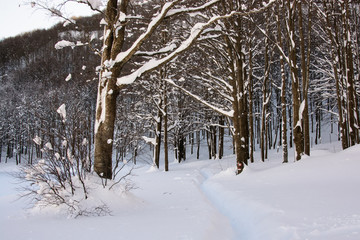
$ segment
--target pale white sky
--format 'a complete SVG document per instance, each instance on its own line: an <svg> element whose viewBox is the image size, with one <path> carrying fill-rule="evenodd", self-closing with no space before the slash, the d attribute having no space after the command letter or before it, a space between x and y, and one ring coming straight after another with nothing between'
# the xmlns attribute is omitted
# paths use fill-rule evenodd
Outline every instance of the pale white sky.
<svg viewBox="0 0 360 240"><path fill-rule="evenodd" d="M48 28L52 26L58 22L60 18L51 17L46 11L42 10L36 10L36 9L24 4L25 0L0 0L0 40L4 38L13 36L36 29ZM78 16L89 15L92 13L86 5L73 3L75 5L68 6L67 10L71 16Z"/></svg>

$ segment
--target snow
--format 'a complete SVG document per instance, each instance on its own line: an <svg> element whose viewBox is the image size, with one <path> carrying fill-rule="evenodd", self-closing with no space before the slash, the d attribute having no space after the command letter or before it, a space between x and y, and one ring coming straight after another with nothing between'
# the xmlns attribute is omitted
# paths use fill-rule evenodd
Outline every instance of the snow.
<svg viewBox="0 0 360 240"><path fill-rule="evenodd" d="M300 105L299 110L299 119L296 125L294 126L296 127L300 126L298 127L302 128L301 121L302 123L303 112L305 108L305 100L303 100Z"/></svg>
<svg viewBox="0 0 360 240"><path fill-rule="evenodd" d="M53 150L52 146L50 142L47 142L45 145L45 147L49 150Z"/></svg>
<svg viewBox="0 0 360 240"><path fill-rule="evenodd" d="M55 49L59 50L66 47L71 47L73 48L77 45L73 42L71 42L66 40L62 40L58 42L55 45Z"/></svg>
<svg viewBox="0 0 360 240"><path fill-rule="evenodd" d="M223 115L231 118L232 116L233 118L234 110L225 110L217 107L211 104L204 100L200 97L194 94L193 94L187 90L178 85L171 80L169 79L165 79L165 81L177 88L181 89L181 90L189 96L190 96L200 102L206 106Z"/></svg>
<svg viewBox="0 0 360 240"><path fill-rule="evenodd" d="M101 6L102 8L103 4L102 0L87 0L87 1L91 6L92 8L96 9L100 9Z"/></svg>
<svg viewBox="0 0 360 240"><path fill-rule="evenodd" d="M57 109L57 112L62 118L65 123L66 120L66 106L67 105L63 104Z"/></svg>
<svg viewBox="0 0 360 240"><path fill-rule="evenodd" d="M70 74L66 77L65 81L70 81L72 77L72 75Z"/></svg>
<svg viewBox="0 0 360 240"><path fill-rule="evenodd" d="M105 18L101 19L100 24L101 25L107 25L107 23L105 19L103 19Z"/></svg>
<svg viewBox="0 0 360 240"><path fill-rule="evenodd" d="M144 136L142 136L143 140L147 143L149 143L155 146L157 145L156 140L155 138L151 138Z"/></svg>
<svg viewBox="0 0 360 240"><path fill-rule="evenodd" d="M198 7L188 8L175 9L171 9L167 14L166 16L168 17L185 12L197 12L202 10L220 1L218 0L213 0Z"/></svg>
<svg viewBox="0 0 360 240"><path fill-rule="evenodd" d="M36 143L34 144L41 145L42 140L41 139L39 136L34 136L36 137L32 140Z"/></svg>
<svg viewBox="0 0 360 240"><path fill-rule="evenodd" d="M104 65L110 68L114 66L114 64L121 62L124 62L126 59L131 57L140 47L143 41L144 41L148 38L159 23L160 23L167 13L175 3L173 2L169 2L164 4L160 13L155 17L152 20L148 25L146 31L140 36L137 39L127 51L121 52L116 56L115 60L107 61L104 62Z"/></svg>
<svg viewBox="0 0 360 240"><path fill-rule="evenodd" d="M131 84L139 77L145 73L150 71L172 60L179 54L183 52L189 48L196 40L201 34L204 30L212 24L220 20L230 18L235 15L248 15L248 14L263 10L264 9L255 9L249 12L239 12L233 11L228 14L223 15L219 15L211 17L207 22L201 23L197 23L191 28L190 35L178 47L165 57L158 59L152 59L145 63L135 71L129 75L123 76L117 79L117 86ZM162 9L160 14L153 19L148 25L146 32L141 35L132 45L127 51L121 52L116 56L115 60L105 60L104 65L108 68L113 67L116 63L125 62L133 56L140 47L143 41L147 39L160 21L172 10L171 8L176 2L171 2L169 3L165 3ZM275 2L275 0L271 0L264 8ZM208 3L209 5L216 2L219 0L215 0ZM187 9L184 9L180 11L187 11Z"/></svg>
<svg viewBox="0 0 360 240"><path fill-rule="evenodd" d="M152 52L146 51L140 51L136 52L136 55L145 55L150 56L163 53L168 53L166 52L172 51L176 48L176 44L173 43L169 45L160 49L157 51L150 51Z"/></svg>
<svg viewBox="0 0 360 240"><path fill-rule="evenodd" d="M121 22L125 22L126 20L126 14L124 12L120 12L119 22L120 21Z"/></svg>
<svg viewBox="0 0 360 240"><path fill-rule="evenodd" d="M245 168L242 174L235 176L234 155L229 155L220 160L201 160L189 159L182 163L171 163L169 172L160 171L148 164L140 163L136 166L132 180L136 187L126 194L119 188L113 191L103 190L91 186L92 196L88 202L105 202L111 211L111 215L99 217L87 217L69 218L62 214L59 208L25 210L28 203L23 199L16 201L17 195L15 181L8 173L19 171L17 166L11 162L6 164L0 163L0 183L2 187L0 194L0 239L89 239L109 238L124 239L202 239L291 240L303 239L316 240L360 240L360 193L358 189L360 182L358 154L360 154L360 144L344 151L333 153L340 145L337 141L336 145L324 144L312 150L312 156L295 162L290 158L288 164L282 164L281 152L269 151L270 160L264 163L260 162L259 152L255 152L256 161Z"/></svg>

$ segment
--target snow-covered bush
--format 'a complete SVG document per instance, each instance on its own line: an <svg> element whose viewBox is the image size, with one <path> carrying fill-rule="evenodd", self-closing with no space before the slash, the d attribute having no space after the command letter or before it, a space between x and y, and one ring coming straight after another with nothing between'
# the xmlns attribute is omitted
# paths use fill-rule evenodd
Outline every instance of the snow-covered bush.
<svg viewBox="0 0 360 240"><path fill-rule="evenodd" d="M64 103L57 111L61 118L58 122L57 128L46 134L43 134L43 138L36 136L33 140L37 145L42 147L42 158L30 165L23 166L22 170L17 177L26 183L21 196L28 196L34 203L34 208L50 208L54 207L72 216L106 215L110 214L110 209L102 199L97 197L101 195L98 191L117 191L120 193L125 192L133 186L126 179L131 173L132 168L122 165L118 167L126 173L118 174L117 179L105 182L92 172L92 166L89 151L93 148L88 145L92 143L79 133L75 131L75 122L67 118L65 107Z"/></svg>
<svg viewBox="0 0 360 240"><path fill-rule="evenodd" d="M119 174L118 179L110 180L106 182L88 169L88 159L81 159L78 154L79 149L72 150L66 140L61 143L61 147L57 146L57 149L48 142L43 149L43 158L32 165L25 165L18 177L26 182L23 193L23 196L29 197L33 200L35 208L57 208L60 212L64 212L70 216L74 217L81 216L96 216L109 215L111 211L106 202L109 199L101 199L100 195L110 195L103 191L110 191L120 195L127 191L133 187L132 183L126 179L131 173L132 169L125 165L121 167L126 174Z"/></svg>

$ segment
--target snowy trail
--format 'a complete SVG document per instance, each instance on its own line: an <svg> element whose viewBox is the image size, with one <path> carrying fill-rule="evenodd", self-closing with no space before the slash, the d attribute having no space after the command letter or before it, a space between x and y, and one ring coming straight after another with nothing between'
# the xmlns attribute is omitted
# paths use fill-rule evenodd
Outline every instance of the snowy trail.
<svg viewBox="0 0 360 240"><path fill-rule="evenodd" d="M34 239L38 240L47 239L59 240L68 239L99 239L112 238L127 240L140 240L144 239L165 240L171 239L178 240L201 240L236 239L229 220L213 206L200 189L200 184L203 180L196 169L201 168L205 161L200 161L183 164L174 164L173 169L166 173L144 166L134 171L136 175L133 180L137 188L128 193L124 199L117 199L121 202L109 202L112 210L112 216L98 217L82 217L75 219L66 219L66 217L55 212L34 215L27 212L23 209L25 205L23 201L13 202L17 194L9 176L1 172L0 179L1 183L8 183L0 195L0 240L11 240ZM21 231L17 230L17 226L21 226Z"/></svg>
<svg viewBox="0 0 360 240"><path fill-rule="evenodd" d="M222 171L214 171L214 166L205 166L199 171L205 179L202 185L202 189L210 201L226 216L230 219L235 233L240 239L253 240L301 240L305 239L314 240L360 240L360 208L358 203L360 199L359 186L360 182L358 154L360 153L360 145L344 151L334 154L329 151L319 150L313 150L312 157L304 157L303 161L286 164L279 164L276 168L274 163L262 163L262 169L255 164L249 166L241 176L234 176L235 167ZM265 168L267 164L271 167Z"/></svg>
<svg viewBox="0 0 360 240"><path fill-rule="evenodd" d="M186 164L186 168L177 167L166 173L157 171L145 173L141 178L141 183L137 184L140 189L133 191L137 196L146 199L144 204L145 206L144 213L149 214L147 217L152 218L152 222L159 226L156 230L150 233L150 239L188 239L211 239L215 240L222 239L235 239L233 230L228 219L222 214L218 210L206 197L200 189L200 185L202 182L201 175L197 174L196 165L200 165L204 163L193 163ZM167 231L172 233L171 237L163 235L162 226L166 222Z"/></svg>
<svg viewBox="0 0 360 240"><path fill-rule="evenodd" d="M217 209L227 217L231 223L237 239L258 240L268 239L279 240L289 240L300 239L294 229L282 225L275 219L284 215L283 211L263 204L246 197L246 192L239 190L232 190L220 183L211 179L214 175L207 169L203 169L201 172L205 179L201 187L204 193Z"/></svg>
<svg viewBox="0 0 360 240"><path fill-rule="evenodd" d="M227 217L231 225L235 235L235 239L245 239L260 240L267 239L271 236L276 236L274 239L282 240L297 239L296 233L291 230L284 227L280 230L281 234L275 233L279 230L273 217L275 215L282 215L281 210L272 209L255 202L251 203L250 199L246 199L245 194L247 193L236 190L231 190L218 181L214 180L219 173L225 175L234 175L235 171L235 168L229 168L224 171L220 170L217 162L207 162L207 164L203 165L197 172L201 181L198 182L199 188L215 208L225 216ZM233 161L233 157L229 159L225 159L225 161ZM272 219L265 219L270 215Z"/></svg>

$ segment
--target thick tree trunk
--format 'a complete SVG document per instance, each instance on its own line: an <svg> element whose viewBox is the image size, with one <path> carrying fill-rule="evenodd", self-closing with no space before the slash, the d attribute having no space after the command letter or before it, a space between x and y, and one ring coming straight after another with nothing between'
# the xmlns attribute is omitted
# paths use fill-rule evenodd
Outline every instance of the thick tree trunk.
<svg viewBox="0 0 360 240"><path fill-rule="evenodd" d="M340 72L338 66L340 63L341 56L337 42L338 42L337 36L337 28L334 24L335 30L335 35L332 31L331 16L330 10L327 4L324 0L323 6L324 4L326 16L326 26L325 28L328 34L328 36L331 42L332 47L331 51L333 72L335 80L336 92L337 100L339 127L340 136L342 144L342 148L344 149L348 148L347 129L346 122L344 119L343 93L341 85ZM317 141L317 138L314 139Z"/></svg>
<svg viewBox="0 0 360 240"><path fill-rule="evenodd" d="M354 76L354 66L352 48L352 43L350 26L349 19L350 18L349 5L348 1L344 1L342 4L342 14L344 29L344 42L346 43L344 52L345 54L345 71L347 91L347 98L348 102L347 107L349 126L350 146L356 145L354 144L358 142L359 135L357 126L357 121L355 118L357 115L355 107L355 99Z"/></svg>
<svg viewBox="0 0 360 240"><path fill-rule="evenodd" d="M295 35L295 15L296 9L297 3L296 5L296 0L288 0L287 3L288 14L287 21L287 28L289 29L288 36L289 57L290 65L290 71L292 82L292 89L293 111L293 138L295 146L295 155L296 160L300 160L302 155L304 151L303 140L302 122L300 119L300 108L301 102L299 89L300 83L299 85L297 62L296 56Z"/></svg>
<svg viewBox="0 0 360 240"><path fill-rule="evenodd" d="M104 62L114 59L122 50L125 34L125 27L123 27L119 30L113 28L118 20L118 11L122 12L126 14L127 10L128 0L123 0L118 4L118 0L108 0L105 12L105 20L107 23L104 29L104 40L103 45L104 47L102 55L101 64L104 68L102 70L99 77L98 93L97 100L95 122L94 149L94 170L100 177L110 179L112 178L112 159L113 143L114 129L116 114L116 101L121 87L116 85L117 78L120 74L122 70L121 64L115 64L110 70L104 67ZM108 76L110 72L112 76Z"/></svg>
<svg viewBox="0 0 360 240"><path fill-rule="evenodd" d="M94 157L94 170L100 177L110 179L112 178L112 161L113 143L114 129L116 114L116 101L117 97L116 84L116 79L112 78L104 81L100 81L99 85L97 103L96 115L95 134L94 138L95 142Z"/></svg>
<svg viewBox="0 0 360 240"><path fill-rule="evenodd" d="M308 100L309 78L310 57L311 29L311 14L310 14L312 6L311 2L309 3L308 14L308 28L307 32L308 38L307 50L305 55L305 41L303 27L302 1L299 1L299 23L300 45L301 58L302 80L304 108L302 114L303 123L304 145L304 152L306 155L310 155L310 132L308 110Z"/></svg>

